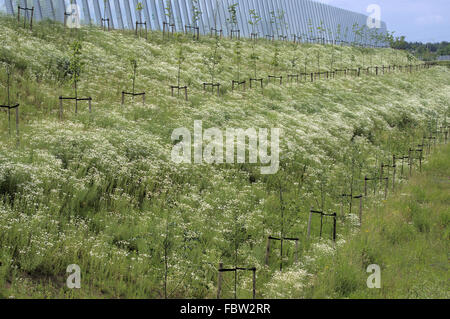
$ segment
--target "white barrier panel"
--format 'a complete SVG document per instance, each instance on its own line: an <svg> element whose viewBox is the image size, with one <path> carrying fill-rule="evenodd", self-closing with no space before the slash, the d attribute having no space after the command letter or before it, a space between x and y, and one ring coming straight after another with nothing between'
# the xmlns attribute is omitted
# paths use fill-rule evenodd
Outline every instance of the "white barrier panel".
<svg viewBox="0 0 450 319"><path fill-rule="evenodd" d="M229 22L230 14L229 10L230 6L237 3L237 27L242 37L250 37L253 28L249 25L250 15L250 10L254 10L261 18L257 31L260 37L271 36L286 36L292 40L296 37L301 39L322 37L328 41L341 40L351 42L357 41L354 29L364 27L368 30L370 26L367 26L368 16L310 0L106 0L74 0L81 18L81 25L101 25L101 18L110 19L110 27L121 29L125 28L134 29L136 22L146 22L150 30L162 30L163 22L174 23L178 32L183 32L186 26L192 26L194 18L194 5L200 12L197 23L201 34L210 34L211 28L222 29L225 36L230 35L231 27ZM70 0L19 0L20 5L26 7L35 7L35 18L38 22L43 19L52 19L60 22L64 22L64 12L70 8ZM0 0L0 8L8 14L13 15L17 14L17 0ZM386 34L387 30L385 22L381 22L381 27L377 29L378 34ZM374 39L366 38L363 44L374 44ZM139 2L143 5L143 9L140 13L137 8ZM318 31L320 26L324 28L323 32ZM272 20L275 15L276 23Z"/></svg>

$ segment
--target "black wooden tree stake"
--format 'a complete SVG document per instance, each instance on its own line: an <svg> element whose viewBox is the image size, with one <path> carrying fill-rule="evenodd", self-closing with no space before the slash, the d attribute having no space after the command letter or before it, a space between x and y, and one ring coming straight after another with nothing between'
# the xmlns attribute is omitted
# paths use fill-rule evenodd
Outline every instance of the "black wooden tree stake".
<svg viewBox="0 0 450 319"><path fill-rule="evenodd" d="M177 52L177 85L171 85L169 86L171 90L171 96L174 97L174 90L177 90L179 96L180 91L184 90L185 96L185 100L188 101L188 89L187 85L183 86L181 86L181 77L182 65L185 59L184 52L181 42L179 45Z"/></svg>
<svg viewBox="0 0 450 319"><path fill-rule="evenodd" d="M270 252L270 245L271 241L280 241L280 271L282 271L283 265L283 247L284 241L291 241L295 242L295 262L299 261L298 260L298 248L299 238L284 237L284 215L285 217L284 210L285 210L282 192L282 186L280 181L279 190L280 209L281 213L281 228L279 237L269 236L267 242L266 250L265 263L267 265L269 264Z"/></svg>
<svg viewBox="0 0 450 319"><path fill-rule="evenodd" d="M136 11L138 12L139 22L136 19L135 34L137 37L138 35L138 26L139 28L139 35L141 38L142 34L142 26L145 26L145 38L148 39L148 35L147 22L142 22L142 14L143 6L142 2L139 1L137 4Z"/></svg>
<svg viewBox="0 0 450 319"><path fill-rule="evenodd" d="M236 267L227 269L223 268L223 263L221 262L219 263L218 274L218 282L217 295L217 299L220 299L222 289L222 285L223 279L222 274L226 272L233 272L235 276L234 277L234 299L237 299L237 272L240 271L252 271L253 277L253 288L252 286L253 299L256 299L256 267L250 268L246 268Z"/></svg>
<svg viewBox="0 0 450 319"><path fill-rule="evenodd" d="M74 86L74 91L75 97L66 97L60 96L59 99L60 103L59 116L61 121L63 117L63 100L75 100L75 113L78 114L78 101L88 101L89 107L89 113L93 112L92 111L92 97L82 98L78 98L78 88L77 86L79 79L82 67L81 56L81 48L82 50L81 44L78 40L72 43L72 54L69 68L72 74L71 82Z"/></svg>
<svg viewBox="0 0 450 319"><path fill-rule="evenodd" d="M26 7L21 7L19 4L18 9L18 21L20 24L20 12L23 11L24 11L24 28L26 28L26 23L29 11L30 13L31 11L30 20L30 30L32 30L33 21L34 11L34 7L30 8Z"/></svg>
<svg viewBox="0 0 450 319"><path fill-rule="evenodd" d="M326 214L322 211L319 211L311 209L310 211L308 223L307 234L307 238L310 239L311 229L312 214L317 214L321 216L320 236L321 239L323 224L323 217L332 217L333 219L333 231L332 235L334 243L336 240L336 223L337 215L336 213Z"/></svg>
<svg viewBox="0 0 450 319"><path fill-rule="evenodd" d="M19 135L19 106L21 105L17 104L11 105L10 96L10 84L11 78L10 80L11 75L11 71L10 66L7 66L7 70L6 68L7 74L7 104L5 105L0 105L0 108L5 108L7 109L8 117L8 127L9 135L11 135L11 109L15 109L15 115L16 119L15 120L16 128L16 132L17 138Z"/></svg>
<svg viewBox="0 0 450 319"><path fill-rule="evenodd" d="M134 97L137 96L142 96L143 98L143 105L145 105L145 99L146 93L144 92L135 93L135 84L136 80L137 66L138 66L137 61L135 58L131 58L130 61L131 66L133 70L132 83L132 92L130 92L122 91L122 99L121 101L123 106L124 104L125 96L128 95L132 96L133 101L134 99Z"/></svg>

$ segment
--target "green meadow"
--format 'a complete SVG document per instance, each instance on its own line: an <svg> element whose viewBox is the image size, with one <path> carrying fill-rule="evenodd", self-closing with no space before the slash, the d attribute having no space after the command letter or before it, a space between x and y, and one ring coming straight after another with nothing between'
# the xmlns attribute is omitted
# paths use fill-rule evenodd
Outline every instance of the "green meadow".
<svg viewBox="0 0 450 319"><path fill-rule="evenodd" d="M14 109L9 123L6 110L0 110L0 298L217 298L219 262L226 268L256 268L256 298L448 298L449 181L449 147L443 146L450 108L450 71L446 66L419 67L423 64L407 53L397 50L282 42L218 39L203 36L197 41L184 34L164 38L160 32L150 32L147 40L129 31L105 31L95 27L71 29L46 21L35 24L32 32L17 25L14 19L0 16L0 105L8 102L8 68L10 72L10 103L20 103L18 135ZM179 142L170 137L176 128L194 129L194 121L202 120L203 129L252 128L280 128L279 168L276 174L262 175L259 164L175 164L171 159L172 148ZM392 168L380 177L380 165L392 163L392 156L404 156L424 142L423 173L419 174L419 153L412 153L412 178L406 160L401 174L399 161L393 191ZM64 101L61 120L59 96L73 97L73 42L81 44L77 90L78 97L93 97L91 114L86 101L79 101L76 114L74 101ZM384 184L377 180L368 183L368 196L363 198L363 222L360 226L357 199L351 202L341 194L363 195L365 175L375 179L389 176L388 201L384 201ZM238 271L236 298L252 298L252 272ZM368 289L366 267L371 264L380 264L382 289ZM81 267L81 289L67 288L67 266L75 263ZM379 73L340 74L326 80L326 71L379 66ZM313 215L307 237L310 208L336 214L336 241L332 240L333 223L331 218L321 219ZM221 298L234 298L234 274L223 273ZM318 80L288 80L287 74L324 72ZM267 237L298 238L297 250L294 242L272 242L266 265ZM188 86L188 101L182 93L171 96L169 85ZM134 81L135 92L146 92L145 105L141 96L120 98L122 91L132 91ZM203 82L220 82L220 92L203 91ZM248 86L250 77L264 78L264 88ZM383 65L413 65L410 73L408 68L381 71ZM438 138L429 155L424 135ZM232 80L246 81L246 88L231 89ZM283 84L268 80L269 75L283 76Z"/></svg>

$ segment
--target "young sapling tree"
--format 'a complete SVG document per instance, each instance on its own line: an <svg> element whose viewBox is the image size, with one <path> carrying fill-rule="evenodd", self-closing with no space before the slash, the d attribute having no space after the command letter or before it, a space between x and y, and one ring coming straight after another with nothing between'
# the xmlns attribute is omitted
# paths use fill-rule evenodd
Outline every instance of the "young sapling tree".
<svg viewBox="0 0 450 319"><path fill-rule="evenodd" d="M279 79L281 85L283 77L278 75L279 69L281 65L280 60L280 51L279 47L277 43L275 43L274 48L272 59L270 63L272 69L273 75L268 75L268 77L269 83L271 79Z"/></svg>
<svg viewBox="0 0 450 319"><path fill-rule="evenodd" d="M283 258L284 260L283 251L283 244L287 241L291 241L295 242L296 249L295 254L295 258L297 262L298 258L298 246L299 238L294 238L286 237L286 227L287 229L290 223L287 221L286 214L286 204L283 195L284 188L280 179L278 183L279 193L280 215L280 228L279 237L275 237L269 236L268 239L266 250L265 264L269 266L270 244L271 241L280 241L280 256L279 260L280 264L280 272L283 268Z"/></svg>
<svg viewBox="0 0 450 319"><path fill-rule="evenodd" d="M284 10L278 10L278 15L276 19L278 21L279 27L279 39L283 40L287 40L288 29L289 27L288 23L286 19L286 14Z"/></svg>
<svg viewBox="0 0 450 319"><path fill-rule="evenodd" d="M169 263L169 257L170 249L172 248L173 244L171 238L171 228L169 224L169 217L167 217L166 220L166 224L163 243L163 247L164 275L164 298L167 299L168 297L168 293L167 287L168 283ZM168 214L165 216L169 216L169 213L165 213Z"/></svg>
<svg viewBox="0 0 450 319"><path fill-rule="evenodd" d="M182 66L185 60L184 48L181 41L178 36L176 37L178 46L176 53L177 69L177 85L172 85L170 86L171 90L171 95L174 96L174 90L177 90L179 97L179 94L180 90L184 90L185 94L185 100L188 100L188 89L187 85L181 86L181 80Z"/></svg>
<svg viewBox="0 0 450 319"><path fill-rule="evenodd" d="M172 196L167 193L165 199L169 207L162 207L163 219L164 224L160 226L162 226L165 230L161 233L162 237L162 251L163 275L163 281L164 299L170 298L172 294L176 291L177 287L176 285L170 293L168 290L169 282L169 278L170 272L173 267L172 262L173 258L172 257L176 251L179 246L176 239L177 237L177 222L173 213L173 211L175 204L174 200Z"/></svg>
<svg viewBox="0 0 450 319"><path fill-rule="evenodd" d="M330 29L329 27L328 32L327 44L330 43L333 45L335 44L335 41L333 41L333 33L331 27Z"/></svg>
<svg viewBox="0 0 450 319"><path fill-rule="evenodd" d="M306 43L308 43L308 34L304 32L303 31L300 35L299 40L299 42Z"/></svg>
<svg viewBox="0 0 450 319"><path fill-rule="evenodd" d="M221 38L223 34L222 26L221 28L218 28L217 23L217 18L219 11L219 1L217 0L215 0L215 6L213 12L213 26L210 26L210 36L213 37L219 35Z"/></svg>
<svg viewBox="0 0 450 319"><path fill-rule="evenodd" d="M350 60L354 65L356 62L356 56L353 54L351 54L350 59Z"/></svg>
<svg viewBox="0 0 450 319"><path fill-rule="evenodd" d="M332 72L334 72L335 55L335 50L334 45L331 49L330 67L330 72L334 73Z"/></svg>
<svg viewBox="0 0 450 319"><path fill-rule="evenodd" d="M250 60L250 64L253 70L253 79L251 76L250 81L250 88L252 88L252 83L255 82L260 82L261 88L263 88L263 79L258 77L257 70L258 72L258 62L260 58L257 52L256 51L256 45L253 41L251 49L252 48L250 56L249 55Z"/></svg>
<svg viewBox="0 0 450 319"><path fill-rule="evenodd" d="M248 22L251 27L252 32L251 35L251 39L254 39L252 40L257 41L258 37L258 27L259 23L261 20L261 18L257 13L255 9L251 9L249 12L250 16L250 20Z"/></svg>
<svg viewBox="0 0 450 319"><path fill-rule="evenodd" d="M241 73L242 52L242 45L240 40L238 40L237 42L236 40L234 51L235 56L236 72L237 79L238 83L240 81Z"/></svg>
<svg viewBox="0 0 450 319"><path fill-rule="evenodd" d="M362 62L363 60L362 67L364 68L366 60L366 55L370 55L371 51L367 48L370 47L368 38L370 34L369 35L369 30L365 27L367 26L362 26L359 31L361 44L362 50L361 48L362 58ZM372 67L372 64L370 60L370 64L369 67Z"/></svg>
<svg viewBox="0 0 450 319"><path fill-rule="evenodd" d="M299 35L298 35L294 33L295 34L292 34L294 44L295 43L301 43L303 39L303 34Z"/></svg>
<svg viewBox="0 0 450 319"><path fill-rule="evenodd" d="M309 37L308 41L311 43L313 43L315 41L314 34L314 29L313 24L311 19L308 19L308 27Z"/></svg>
<svg viewBox="0 0 450 319"><path fill-rule="evenodd" d="M358 23L354 23L352 26L353 38L352 44L353 46L357 46L357 40L360 34L359 24Z"/></svg>
<svg viewBox="0 0 450 319"><path fill-rule="evenodd" d="M241 40L238 39L235 43L234 52L234 53L235 75L237 80L232 80L232 88L233 92L234 90L235 85L242 86L244 86L243 87L245 91L245 87L246 81L241 81L241 74L242 54L242 45Z"/></svg>
<svg viewBox="0 0 450 319"><path fill-rule="evenodd" d="M242 213L237 209L233 209L233 229L232 234L234 246L234 266L237 270L239 263L239 251L240 247L244 244L247 238L247 232L242 217ZM237 271L235 271L235 281L234 298L237 299L237 291L236 287L237 281Z"/></svg>
<svg viewBox="0 0 450 319"><path fill-rule="evenodd" d="M240 264L241 261L239 257L239 253L240 249L250 238L248 234L244 218L242 212L238 209L234 209L232 213L232 222L231 220L232 228L230 231L224 233L224 238L226 242L233 243L232 247L232 251L228 251L225 255L231 256L233 259L232 263L234 268L228 269L224 269L222 261L219 265L218 273L218 285L217 298L220 298L221 292L222 281L222 277L223 273L228 272L234 273L234 298L237 299L237 294L238 272L243 271L252 271L253 275L253 297L255 300L256 294L256 267L248 268L243 268Z"/></svg>
<svg viewBox="0 0 450 319"><path fill-rule="evenodd" d="M142 22L142 15L143 5L141 1L138 1L136 8L137 13L138 11L138 16L140 21L138 22Z"/></svg>
<svg viewBox="0 0 450 319"><path fill-rule="evenodd" d="M368 35L366 26L364 24L360 29L360 40L361 46L366 47L368 42L367 39L367 35Z"/></svg>
<svg viewBox="0 0 450 319"><path fill-rule="evenodd" d="M285 227L285 206L283 198L283 187L280 179L279 184L279 198L281 218L280 219L281 223L280 232L280 239L283 239L285 234L284 235ZM280 254L280 271L282 271L283 259L283 241L281 241Z"/></svg>
<svg viewBox="0 0 450 319"><path fill-rule="evenodd" d="M341 24L338 24L337 27L335 39L335 44L340 45L342 45L342 29Z"/></svg>
<svg viewBox="0 0 450 319"><path fill-rule="evenodd" d="M298 45L295 41L292 45L292 50L291 55L289 59L289 61L291 69L291 74L288 75L288 80L291 79L296 78L297 83L299 79L299 75L297 73L297 64L299 59L298 52Z"/></svg>
<svg viewBox="0 0 450 319"><path fill-rule="evenodd" d="M275 34L279 35L279 17L276 13L275 11L271 11L270 14L270 24L272 25L272 29L273 33L271 37L273 41L275 38Z"/></svg>
<svg viewBox="0 0 450 319"><path fill-rule="evenodd" d="M237 9L239 5L239 3L234 3L230 5L229 4L228 10L229 16L227 19L227 21L230 26L230 38L233 39L234 34L238 34L237 35L238 40L240 37L240 31L238 28Z"/></svg>
<svg viewBox="0 0 450 319"><path fill-rule="evenodd" d="M131 78L132 76L132 92L134 95L135 91L135 86L136 76L137 66L137 62L136 58L132 58L134 57L130 58L130 62L133 72Z"/></svg>
<svg viewBox="0 0 450 319"><path fill-rule="evenodd" d="M145 26L145 38L148 39L148 35L147 22L142 22L142 15L143 5L141 1L140 0L137 4L136 8L137 14L138 12L139 21L136 20L136 26L135 35L138 36L138 27L139 29L139 36L142 36L142 26Z"/></svg>
<svg viewBox="0 0 450 319"><path fill-rule="evenodd" d="M321 44L325 44L325 39L324 35L326 31L325 27L324 26L323 21L321 21L319 27L318 25L317 29L319 36L319 40Z"/></svg>
<svg viewBox="0 0 450 319"><path fill-rule="evenodd" d="M13 71L14 65L8 63L4 63L5 71L6 69L7 79L6 87L7 91L7 101L6 105L0 105L0 108L4 108L7 109L8 119L8 127L9 135L11 135L11 109L15 109L16 123L16 134L18 137L19 133L19 104L11 105L11 95L10 91L11 85L11 79Z"/></svg>
<svg viewBox="0 0 450 319"><path fill-rule="evenodd" d="M408 65L410 66L414 60L414 56L412 54L408 53L406 57L407 59L407 65Z"/></svg>
<svg viewBox="0 0 450 319"><path fill-rule="evenodd" d="M175 31L175 27L173 11L172 4L171 0L166 0L165 3L164 13L167 19L168 20L163 22L163 39L164 37L167 29L167 33L169 37L170 33L173 35Z"/></svg>
<svg viewBox="0 0 450 319"><path fill-rule="evenodd" d="M59 97L60 101L60 119L62 119L63 100L75 100L75 113L79 112L78 111L78 101L88 101L89 105L89 112L91 112L91 105L92 99L91 97L85 98L78 98L78 83L80 79L84 64L82 60L82 46L80 41L76 40L71 44L71 51L69 67L70 82L73 86L74 92L74 97L65 97L61 96Z"/></svg>
<svg viewBox="0 0 450 319"><path fill-rule="evenodd" d="M342 28L340 24L337 27L336 40L336 44L337 42L339 46L342 46L344 42L342 36ZM342 54L343 56L343 51L342 49L338 49L339 55L339 61L342 66L343 61Z"/></svg>
<svg viewBox="0 0 450 319"><path fill-rule="evenodd" d="M385 36L384 34L377 32L376 40L375 41L375 45L379 48L383 48L385 47L383 43Z"/></svg>
<svg viewBox="0 0 450 319"><path fill-rule="evenodd" d="M308 57L306 56L305 56L304 63L304 71L305 81L306 81L308 73L307 70L308 61Z"/></svg>
<svg viewBox="0 0 450 319"><path fill-rule="evenodd" d="M185 60L184 51L182 45L180 45L177 51L177 85L180 86L181 77L182 65Z"/></svg>
<svg viewBox="0 0 450 319"><path fill-rule="evenodd" d="M331 42L331 52L330 71L333 76L334 74L334 69L335 57L335 53L336 47L335 49L336 40L333 41L333 33L331 29L328 29L328 41L326 42ZM338 30L340 33L340 26L338 26Z"/></svg>
<svg viewBox="0 0 450 319"><path fill-rule="evenodd" d="M344 39L344 43L348 44L349 42L348 35L349 37L349 28L350 27L346 26L343 37L344 37L345 41Z"/></svg>
<svg viewBox="0 0 450 319"><path fill-rule="evenodd" d="M7 81L6 85L7 89L7 105L11 105L10 96L11 79L13 67L12 65L8 63L4 63L5 70L7 75Z"/></svg>
<svg viewBox="0 0 450 319"><path fill-rule="evenodd" d="M364 24L361 28L361 41L363 46L366 47L368 46L369 42L368 38L369 36L369 31L368 29Z"/></svg>
<svg viewBox="0 0 450 319"><path fill-rule="evenodd" d="M198 22L202 13L199 6L199 0L191 0L191 7L192 17L191 15L192 24L190 25L186 25L185 28L185 33L188 34L188 30L190 30L193 34L193 39L198 41L200 36L199 35L199 27Z"/></svg>
<svg viewBox="0 0 450 319"><path fill-rule="evenodd" d="M156 225L157 229L157 233L162 236L154 236L161 238L159 242L160 246L158 247L162 250L158 257L163 266L162 272L164 300L170 298L177 289L178 285L175 286L171 292L169 292L169 279L171 271L175 266L173 257L177 250L180 246L177 240L179 234L179 230L177 226L179 223L176 218L176 214L173 213L176 206L175 197L167 192L164 195L164 203L159 207L162 215L161 221Z"/></svg>
<svg viewBox="0 0 450 319"><path fill-rule="evenodd" d="M272 28L274 31L278 36L278 38L282 39L284 36L284 32L282 26L282 20L284 16L284 11L280 10L276 11L271 11L270 14L270 24L272 24Z"/></svg>
<svg viewBox="0 0 450 319"><path fill-rule="evenodd" d="M375 46L378 48L382 48L383 46L384 35L382 33L376 32ZM384 70L385 63L384 59L385 55L384 54L385 50L380 50L380 54L379 55L380 59L380 63L383 67Z"/></svg>
<svg viewBox="0 0 450 319"><path fill-rule="evenodd" d="M370 51L366 48L362 47L360 50L362 59L362 67L364 70L365 66L366 60L365 58L366 54ZM370 64L369 67L371 66Z"/></svg>
<svg viewBox="0 0 450 319"><path fill-rule="evenodd" d="M80 42L75 40L72 44L72 49L69 67L69 70L71 74L71 79L70 81L74 88L75 100L76 110L75 108L75 113L77 113L78 88L78 82L80 78L82 70L83 64L83 63L81 59L82 52L81 54L82 47Z"/></svg>
<svg viewBox="0 0 450 319"><path fill-rule="evenodd" d="M276 44L273 52L273 56L272 58L271 65L273 69L274 74L277 74L280 66L280 50L278 45Z"/></svg>
<svg viewBox="0 0 450 319"><path fill-rule="evenodd" d="M215 40L211 47L209 52L204 56L206 65L208 70L208 72L211 78L211 82L202 84L205 91L207 86L211 86L212 92L216 86L218 96L220 92L220 83L216 83L216 75L222 71L220 63L222 59L220 52L221 44L220 40L220 36L216 35Z"/></svg>
<svg viewBox="0 0 450 319"><path fill-rule="evenodd" d="M124 104L124 100L126 95L131 95L133 100L135 96L142 96L143 98L143 104L145 104L145 92L136 93L136 80L138 65L138 61L136 57L133 56L129 58L129 65L132 71L129 76L129 77L132 81L132 91L130 92L122 91L122 105Z"/></svg>
<svg viewBox="0 0 450 319"><path fill-rule="evenodd" d="M318 49L316 50L317 54L317 64L318 70L317 68L317 73L319 77L320 80L321 67L320 69L320 57L321 57L320 53L320 49Z"/></svg>
<svg viewBox="0 0 450 319"><path fill-rule="evenodd" d="M288 36L289 28L289 24L287 19L286 18L286 13L283 9L282 13L282 17L283 33L283 38L286 40Z"/></svg>
<svg viewBox="0 0 450 319"><path fill-rule="evenodd" d="M375 48L377 47L377 43L376 42L378 33L376 29L372 29L372 30L368 32L369 46L373 47L371 48Z"/></svg>
<svg viewBox="0 0 450 319"><path fill-rule="evenodd" d="M363 45L364 47L364 26L362 26L357 30L358 44L358 45L362 47Z"/></svg>

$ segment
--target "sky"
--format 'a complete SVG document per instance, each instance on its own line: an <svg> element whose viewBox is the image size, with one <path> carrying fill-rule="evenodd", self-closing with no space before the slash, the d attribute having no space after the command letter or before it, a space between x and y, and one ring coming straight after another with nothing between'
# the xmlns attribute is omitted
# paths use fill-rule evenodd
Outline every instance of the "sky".
<svg viewBox="0 0 450 319"><path fill-rule="evenodd" d="M450 42L450 0L314 0L334 6L369 15L367 11L368 6L372 4L376 4L380 6L381 12L381 20L387 23L387 27L389 31L395 31L395 36L405 35L407 41L434 42L446 41Z"/></svg>

